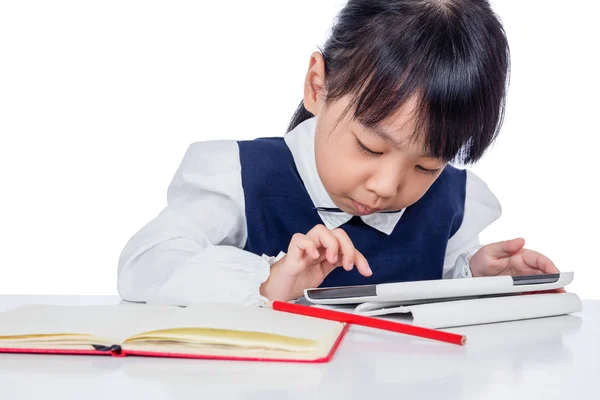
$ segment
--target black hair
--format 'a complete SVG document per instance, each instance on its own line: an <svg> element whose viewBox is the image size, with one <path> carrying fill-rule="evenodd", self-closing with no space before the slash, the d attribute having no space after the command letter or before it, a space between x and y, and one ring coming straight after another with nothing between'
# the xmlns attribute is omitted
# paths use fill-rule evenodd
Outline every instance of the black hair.
<svg viewBox="0 0 600 400"><path fill-rule="evenodd" d="M480 159L496 137L504 119L505 101L510 65L509 47L503 27L487 0L349 0L337 17L330 36L321 51L325 65L325 90L327 103L351 94L351 103L346 112L352 110L354 119L369 128L374 127L395 113L412 95L417 95L419 104L416 112L417 130L413 137L421 137L426 151L433 157L445 160L472 163ZM313 115L306 110L302 101L290 122L288 132Z"/></svg>

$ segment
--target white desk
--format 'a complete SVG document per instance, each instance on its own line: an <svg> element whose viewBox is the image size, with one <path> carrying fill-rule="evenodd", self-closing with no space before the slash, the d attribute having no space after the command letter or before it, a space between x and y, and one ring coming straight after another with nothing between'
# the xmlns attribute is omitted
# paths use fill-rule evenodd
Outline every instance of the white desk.
<svg viewBox="0 0 600 400"><path fill-rule="evenodd" d="M168 399L177 398L209 400L226 398L245 399L359 399L364 400L390 398L399 399L420 398L451 399L455 398L516 400L521 399L599 399L598 386L600 378L600 301L586 301L583 312L569 316L451 329L469 336L465 347L354 327L346 337L333 361L327 364L300 364L262 363L126 357L0 354L0 391L2 399ZM0 311L27 303L66 304L116 304L120 301L117 297L55 296L0 296Z"/></svg>

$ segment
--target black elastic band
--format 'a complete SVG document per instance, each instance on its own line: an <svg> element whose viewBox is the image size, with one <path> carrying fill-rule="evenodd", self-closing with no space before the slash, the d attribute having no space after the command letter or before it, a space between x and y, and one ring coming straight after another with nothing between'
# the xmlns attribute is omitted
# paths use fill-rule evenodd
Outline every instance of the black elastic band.
<svg viewBox="0 0 600 400"><path fill-rule="evenodd" d="M120 345L105 346L101 345L92 345L96 351L108 351L120 354L122 350Z"/></svg>
<svg viewBox="0 0 600 400"><path fill-rule="evenodd" d="M313 210L317 211L330 212L344 212L344 211L338 208L317 207L313 207ZM377 214L381 214L396 213L400 212L403 210L399 210L395 211L389 211L377 212Z"/></svg>

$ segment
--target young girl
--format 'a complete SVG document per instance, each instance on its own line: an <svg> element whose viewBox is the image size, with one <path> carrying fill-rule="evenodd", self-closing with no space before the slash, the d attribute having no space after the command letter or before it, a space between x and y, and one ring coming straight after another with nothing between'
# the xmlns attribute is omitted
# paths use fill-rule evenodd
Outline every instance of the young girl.
<svg viewBox="0 0 600 400"><path fill-rule="evenodd" d="M125 300L180 304L216 301L256 304L266 299L287 301L301 297L304 288L508 274L558 273L549 258L525 248L522 238L480 246L477 235L501 214L500 204L484 183L471 172L451 166L451 161L469 164L481 158L501 127L509 65L509 49L503 29L486 0L350 0L340 14L323 51L312 54L305 80L304 99L292 119L287 135L246 141L213 141L191 144L168 190L168 206L127 243L119 262L118 291Z"/></svg>

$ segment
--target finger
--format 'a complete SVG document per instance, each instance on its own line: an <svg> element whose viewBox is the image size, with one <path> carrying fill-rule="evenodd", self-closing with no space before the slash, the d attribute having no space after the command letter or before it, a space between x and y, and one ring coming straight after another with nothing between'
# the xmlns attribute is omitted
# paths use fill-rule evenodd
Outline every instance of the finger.
<svg viewBox="0 0 600 400"><path fill-rule="evenodd" d="M497 258L504 258L510 256L518 251L523 248L525 241L521 238L493 243L487 245L483 248L486 254L492 257Z"/></svg>
<svg viewBox="0 0 600 400"><path fill-rule="evenodd" d="M531 268L539 271L539 273L550 274L554 274L560 272L553 262L547 257L535 251L525 249L522 256L525 263Z"/></svg>
<svg viewBox="0 0 600 400"><path fill-rule="evenodd" d="M306 234L307 237L311 239L316 243L318 247L322 247L326 249L326 258L330 263L334 264L338 262L339 243L336 237L332 234L330 230L323 225L317 225Z"/></svg>
<svg viewBox="0 0 600 400"><path fill-rule="evenodd" d="M296 233L298 234L294 234L290 242L288 254L298 260L302 259L305 256L311 260L311 261L319 258L320 254L317 248L317 245L314 240L302 234Z"/></svg>
<svg viewBox="0 0 600 400"><path fill-rule="evenodd" d="M351 240L347 234L343 229L338 228L330 232L336 237L340 245L340 251L342 254L342 264L345 270L350 271L354 267L355 261L356 250Z"/></svg>
<svg viewBox="0 0 600 400"><path fill-rule="evenodd" d="M356 249L355 263L358 271L364 276L368 277L372 275L373 274L368 262L364 255L357 250Z"/></svg>

